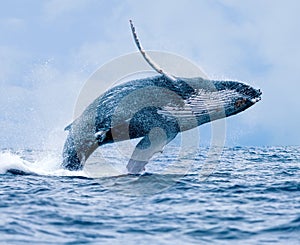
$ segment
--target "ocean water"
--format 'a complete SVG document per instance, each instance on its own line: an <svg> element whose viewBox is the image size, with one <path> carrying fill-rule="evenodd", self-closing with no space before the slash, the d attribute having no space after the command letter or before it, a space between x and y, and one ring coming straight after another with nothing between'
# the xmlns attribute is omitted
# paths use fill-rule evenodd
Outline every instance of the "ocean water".
<svg viewBox="0 0 300 245"><path fill-rule="evenodd" d="M208 148L202 148L181 158L177 154L179 150L175 147L170 147L165 153L158 156L148 165L146 173L140 176L126 175L125 170L126 161L107 150L108 163L103 164L96 153L84 171L72 172L60 169L60 158L57 152L27 149L22 151L4 150L0 151L0 244L159 244L300 244L300 147L275 147L253 148L246 147L224 148L220 159L207 162Z"/></svg>

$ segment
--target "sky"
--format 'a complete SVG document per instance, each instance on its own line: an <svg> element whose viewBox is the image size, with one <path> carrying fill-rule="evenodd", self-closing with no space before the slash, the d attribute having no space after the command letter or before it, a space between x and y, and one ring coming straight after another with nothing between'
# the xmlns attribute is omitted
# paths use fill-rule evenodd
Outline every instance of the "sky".
<svg viewBox="0 0 300 245"><path fill-rule="evenodd" d="M236 0L144 1L61 0L48 0L44 1L32 0L1 1L0 14L0 148L49 147L61 147L66 136L62 129L73 120L74 105L82 87L95 70L114 58L136 51L131 35L128 20L133 19L145 49L168 52L184 57L199 65L211 79L225 79L243 81L263 91L262 101L239 115L226 119L226 144L230 146L242 145L251 146L299 145L300 137L299 97L300 81L300 27L300 2L296 0L281 1L277 0Z"/></svg>

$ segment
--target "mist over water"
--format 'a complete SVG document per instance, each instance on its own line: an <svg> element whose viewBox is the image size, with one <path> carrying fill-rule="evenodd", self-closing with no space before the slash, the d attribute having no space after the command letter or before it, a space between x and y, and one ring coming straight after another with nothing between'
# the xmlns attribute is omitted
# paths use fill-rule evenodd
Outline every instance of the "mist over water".
<svg viewBox="0 0 300 245"><path fill-rule="evenodd" d="M19 149L30 148L48 150L58 149L62 147L66 134L63 130L65 126L73 120L73 115L74 105L81 87L83 83L87 78L90 73L85 71L74 72L65 67L61 67L58 63L52 60L40 61L34 64L29 62L25 70L15 71L15 75L8 78L16 83L2 81L0 95L0 108L1 116L0 125L2 129L0 136L0 144L2 148L10 148Z"/></svg>

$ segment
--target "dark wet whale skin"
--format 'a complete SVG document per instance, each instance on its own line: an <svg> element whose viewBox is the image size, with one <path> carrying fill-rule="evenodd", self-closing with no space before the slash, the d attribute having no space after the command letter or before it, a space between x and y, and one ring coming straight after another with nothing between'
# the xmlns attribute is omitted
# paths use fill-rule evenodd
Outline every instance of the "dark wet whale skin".
<svg viewBox="0 0 300 245"><path fill-rule="evenodd" d="M112 88L99 97L87 107L80 117L75 120L67 129L69 134L65 143L63 153L63 167L70 170L79 170L83 168L85 162L95 149L101 145L118 141L144 137L143 144L138 144L137 147L144 148L150 147L151 143L148 136L152 129L157 128L162 129L166 137L166 144L172 140L178 133L218 119L234 115L245 110L257 102L260 98L261 92L243 83L234 81L220 81L208 80L201 78L182 78L176 77L177 81L172 81L168 79L163 75L130 81ZM105 132L99 136L95 133Z"/></svg>

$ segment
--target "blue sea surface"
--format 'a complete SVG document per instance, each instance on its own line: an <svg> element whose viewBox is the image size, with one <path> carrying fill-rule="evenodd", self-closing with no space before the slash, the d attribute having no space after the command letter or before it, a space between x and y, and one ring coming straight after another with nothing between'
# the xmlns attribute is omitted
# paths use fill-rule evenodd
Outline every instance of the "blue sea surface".
<svg viewBox="0 0 300 245"><path fill-rule="evenodd" d="M7 244L300 244L300 147L237 147L233 148L224 148L220 159L206 175L203 174L203 165L207 156L208 148L200 148L198 152L184 159L186 172L156 170L147 165L147 171L141 176L128 175L124 174L98 177L90 177L81 172L70 174L52 170L52 175L43 174L38 165L52 165L50 160L36 161L36 156L44 153L32 150L14 151L2 150L0 156L0 244ZM169 159L175 159L179 149L173 147L149 164L155 166L166 166Z"/></svg>

